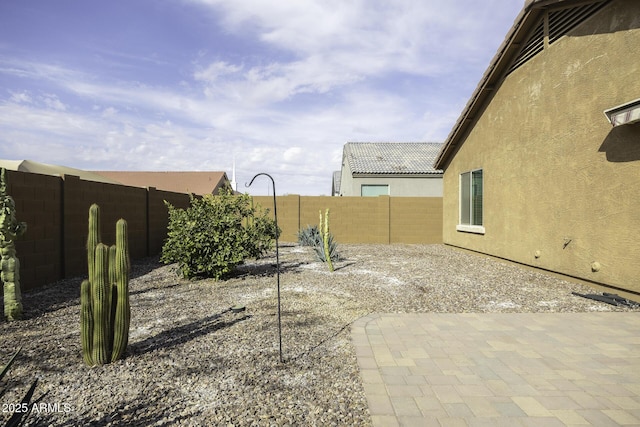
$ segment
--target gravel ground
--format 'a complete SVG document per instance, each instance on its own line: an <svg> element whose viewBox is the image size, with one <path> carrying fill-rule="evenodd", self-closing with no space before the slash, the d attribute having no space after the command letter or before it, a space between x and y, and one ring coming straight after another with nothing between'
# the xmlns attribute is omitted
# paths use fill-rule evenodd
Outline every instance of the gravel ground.
<svg viewBox="0 0 640 427"><path fill-rule="evenodd" d="M0 361L5 362L18 346L24 347L3 385L8 392L0 397L3 411L0 420L8 420L10 405L18 401L35 377L40 381L35 395L45 404L30 418L29 425L181 426L222 425L369 426L370 419L350 337L350 324L360 317L375 312L569 312L630 310L574 296L571 292L591 293L595 290L526 268L441 245L340 245L343 259L332 274L325 265L316 261L310 249L286 244L280 248L283 364L279 360L275 255L245 264L229 279L217 282L210 280L187 281L177 278L174 265L162 266L155 257L134 264L130 286L132 313L129 345L126 358L106 366L89 368L82 362L79 333L79 289L81 278L61 281L23 296L26 319L16 323L0 322ZM246 311L234 313L229 308L237 304L246 306Z"/></svg>

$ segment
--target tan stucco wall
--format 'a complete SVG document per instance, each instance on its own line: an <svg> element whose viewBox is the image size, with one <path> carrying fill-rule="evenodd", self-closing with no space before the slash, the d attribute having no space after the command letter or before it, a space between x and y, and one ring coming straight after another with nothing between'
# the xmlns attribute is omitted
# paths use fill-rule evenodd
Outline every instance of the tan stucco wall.
<svg viewBox="0 0 640 427"><path fill-rule="evenodd" d="M603 114L603 110L640 98L640 63L636 53L640 47L640 1L618 0L609 5L506 78L445 171L443 236L444 242L572 276L634 291L640 293L640 124L612 128ZM484 236L456 231L459 207L459 173L477 168L484 169ZM594 261L600 264L600 271L591 271Z"/></svg>
<svg viewBox="0 0 640 427"><path fill-rule="evenodd" d="M361 196L361 185L389 185L389 196L410 197L442 197L443 191L442 177L382 177L359 177L348 179L346 188L341 187L341 194L344 196Z"/></svg>

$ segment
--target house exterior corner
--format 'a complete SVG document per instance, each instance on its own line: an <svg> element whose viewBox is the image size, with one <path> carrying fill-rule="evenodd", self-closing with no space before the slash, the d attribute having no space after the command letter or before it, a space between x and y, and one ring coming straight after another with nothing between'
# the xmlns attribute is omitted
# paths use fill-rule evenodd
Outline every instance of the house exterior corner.
<svg viewBox="0 0 640 427"><path fill-rule="evenodd" d="M535 28L538 21L548 29L556 13L597 4L597 10L550 44L547 38L543 49L515 68L509 69L507 62L513 63L513 57L498 57L494 66L505 69L500 79L476 90L492 92L467 120L468 126L457 134L453 131L446 143L447 154L440 157L435 166L444 168L443 239L445 243L612 287L640 293L640 162L640 122L612 127L602 111L640 97L640 62L632 53L640 48L640 2L632 0L613 0L606 2L546 2L543 10L525 9L517 26Z"/></svg>

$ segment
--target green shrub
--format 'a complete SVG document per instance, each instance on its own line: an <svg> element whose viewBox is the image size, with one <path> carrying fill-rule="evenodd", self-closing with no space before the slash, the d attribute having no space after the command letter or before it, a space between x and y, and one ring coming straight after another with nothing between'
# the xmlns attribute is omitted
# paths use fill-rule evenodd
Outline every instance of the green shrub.
<svg viewBox="0 0 640 427"><path fill-rule="evenodd" d="M275 223L268 215L268 210L263 210L253 206L252 198L247 194L234 196L229 190L221 190L220 196L207 195L201 198L191 196L190 207L186 209L176 208L165 201L169 211L168 235L162 250L161 261L168 263L178 263L180 273L187 278L202 276L219 279L247 258L259 258L273 246L273 242L280 230L276 230Z"/></svg>

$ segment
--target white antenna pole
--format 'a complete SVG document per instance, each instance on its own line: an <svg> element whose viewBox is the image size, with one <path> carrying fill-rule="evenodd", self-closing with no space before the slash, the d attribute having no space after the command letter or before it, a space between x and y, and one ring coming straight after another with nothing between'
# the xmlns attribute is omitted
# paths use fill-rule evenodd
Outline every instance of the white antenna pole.
<svg viewBox="0 0 640 427"><path fill-rule="evenodd" d="M237 192L236 169L235 171L235 156L234 154L233 160L232 173L231 186L234 192Z"/></svg>

